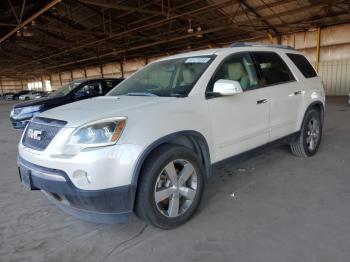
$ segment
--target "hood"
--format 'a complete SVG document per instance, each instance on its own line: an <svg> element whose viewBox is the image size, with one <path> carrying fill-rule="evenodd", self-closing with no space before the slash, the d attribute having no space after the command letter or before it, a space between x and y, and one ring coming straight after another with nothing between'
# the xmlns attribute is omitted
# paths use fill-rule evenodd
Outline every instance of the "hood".
<svg viewBox="0 0 350 262"><path fill-rule="evenodd" d="M105 118L126 116L127 117L135 111L144 112L150 106L162 103L166 103L179 98L169 97L134 96L103 96L84 100L72 103L49 110L44 112L39 115L41 117L56 119L66 121L68 122L66 127L77 127L89 122Z"/></svg>
<svg viewBox="0 0 350 262"><path fill-rule="evenodd" d="M68 98L64 97L44 97L46 98L42 98L30 101L17 104L16 104L12 107L17 108L21 108L30 106L45 105L55 105L58 103L62 103Z"/></svg>

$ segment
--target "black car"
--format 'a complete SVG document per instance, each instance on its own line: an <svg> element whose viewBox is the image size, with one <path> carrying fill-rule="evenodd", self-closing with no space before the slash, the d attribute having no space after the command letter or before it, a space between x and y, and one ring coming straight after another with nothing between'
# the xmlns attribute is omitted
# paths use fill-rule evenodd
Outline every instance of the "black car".
<svg viewBox="0 0 350 262"><path fill-rule="evenodd" d="M70 82L69 84L63 86L48 97L35 100L14 105L10 115L10 119L13 127L16 129L24 129L31 118L40 113L49 109L70 103L84 99L105 95L107 93L114 87L120 83L124 79L120 78L104 78L102 79L96 79L77 81Z"/></svg>

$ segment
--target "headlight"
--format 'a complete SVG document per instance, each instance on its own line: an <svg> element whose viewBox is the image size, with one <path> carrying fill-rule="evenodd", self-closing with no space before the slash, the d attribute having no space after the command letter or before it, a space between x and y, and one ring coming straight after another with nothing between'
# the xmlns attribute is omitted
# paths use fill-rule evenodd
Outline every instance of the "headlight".
<svg viewBox="0 0 350 262"><path fill-rule="evenodd" d="M16 119L20 119L25 118L32 117L39 113L40 113L40 105L36 106L31 106L20 108L14 108L11 112L11 117L15 118Z"/></svg>
<svg viewBox="0 0 350 262"><path fill-rule="evenodd" d="M85 148L98 147L107 146L112 145L116 143L120 137L125 127L126 121L126 117L116 117L97 121L86 124L80 127L75 131L73 133L68 140L65 146L64 151L65 154L75 154Z"/></svg>

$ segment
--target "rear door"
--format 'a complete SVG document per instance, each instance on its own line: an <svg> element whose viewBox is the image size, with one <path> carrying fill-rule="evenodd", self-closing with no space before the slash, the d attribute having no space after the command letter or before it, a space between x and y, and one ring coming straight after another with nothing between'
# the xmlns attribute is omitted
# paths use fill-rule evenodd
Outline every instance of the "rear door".
<svg viewBox="0 0 350 262"><path fill-rule="evenodd" d="M273 141L293 133L296 132L297 113L302 101L302 91L299 84L289 68L280 55L275 52L267 51L269 52L252 52L253 57L259 72L259 84L264 87L269 104L269 126L270 130L269 138L269 142Z"/></svg>

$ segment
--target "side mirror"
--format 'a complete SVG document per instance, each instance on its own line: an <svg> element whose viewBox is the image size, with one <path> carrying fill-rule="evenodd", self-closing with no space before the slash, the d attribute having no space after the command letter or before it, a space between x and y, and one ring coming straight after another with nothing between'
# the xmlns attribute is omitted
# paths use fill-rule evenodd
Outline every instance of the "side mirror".
<svg viewBox="0 0 350 262"><path fill-rule="evenodd" d="M238 94L243 92L242 88L239 82L237 81L228 80L224 79L219 79L214 83L213 92L219 94L223 96L228 96Z"/></svg>

